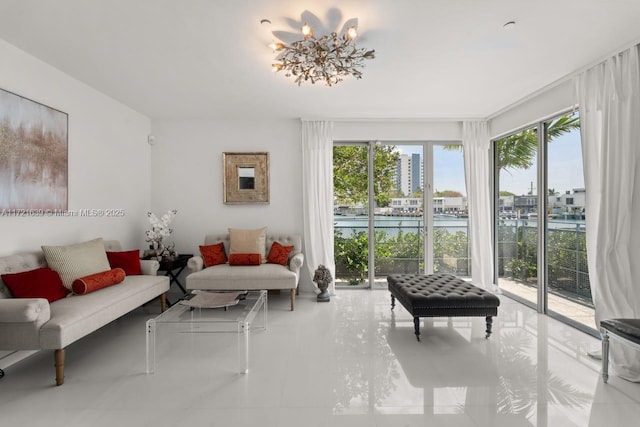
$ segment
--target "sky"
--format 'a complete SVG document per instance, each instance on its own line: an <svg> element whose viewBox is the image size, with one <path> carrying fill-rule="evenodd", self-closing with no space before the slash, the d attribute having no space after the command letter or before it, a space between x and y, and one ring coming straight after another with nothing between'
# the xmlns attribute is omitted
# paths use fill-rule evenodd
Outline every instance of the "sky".
<svg viewBox="0 0 640 427"><path fill-rule="evenodd" d="M435 145L434 150L434 192L448 190L458 191L466 196L466 191L464 177L464 161L462 151L454 151L444 150L441 146ZM403 154L409 155L416 153L422 155L422 145L397 145L398 150Z"/></svg>
<svg viewBox="0 0 640 427"><path fill-rule="evenodd" d="M548 187L562 194L577 188L584 188L580 135L578 130L557 138L548 145ZM464 176L464 161L462 151L453 151L445 150L437 144L434 148L434 191L454 190L466 195ZM502 171L500 177L500 190L512 192L517 195L529 194L533 182L534 193L537 194L537 164L525 171L520 170ZM410 155L414 153L422 154L422 145L395 145L402 154Z"/></svg>
<svg viewBox="0 0 640 427"><path fill-rule="evenodd" d="M548 144L547 153L548 164L547 168L548 180L548 188L554 190L558 193L563 194L576 188L584 188L584 183L580 134L577 130L559 137ZM500 179L500 190L509 191L517 195L528 194L533 181L534 194L537 194L537 164L528 170L502 171Z"/></svg>

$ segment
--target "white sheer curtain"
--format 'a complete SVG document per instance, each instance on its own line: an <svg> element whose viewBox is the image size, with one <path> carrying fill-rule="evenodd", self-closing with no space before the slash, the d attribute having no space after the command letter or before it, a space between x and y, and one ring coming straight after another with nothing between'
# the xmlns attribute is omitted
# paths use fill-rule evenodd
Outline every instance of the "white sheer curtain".
<svg viewBox="0 0 640 427"><path fill-rule="evenodd" d="M476 285L494 291L499 290L493 282L493 264L492 213L491 180L492 172L490 166L490 140L488 126L486 121L464 121L463 126L463 137L465 176L469 214L469 239L471 258L472 282Z"/></svg>
<svg viewBox="0 0 640 427"><path fill-rule="evenodd" d="M614 318L640 318L640 266L638 260L640 253L640 232L637 221L640 216L640 158L640 79L638 57L638 45L580 74L577 80L577 88L580 110L584 168L585 172L586 198L587 246L589 275L595 309L596 324L598 328L600 320ZM630 350L614 341L611 345L611 363L618 375L631 381L640 381L640 359L637 351Z"/></svg>
<svg viewBox="0 0 640 427"><path fill-rule="evenodd" d="M302 177L303 199L303 221L305 257L311 280L316 268L321 264L328 268L335 279L334 241L333 210L333 123L324 121L302 121ZM329 286L329 294L335 294L335 280Z"/></svg>

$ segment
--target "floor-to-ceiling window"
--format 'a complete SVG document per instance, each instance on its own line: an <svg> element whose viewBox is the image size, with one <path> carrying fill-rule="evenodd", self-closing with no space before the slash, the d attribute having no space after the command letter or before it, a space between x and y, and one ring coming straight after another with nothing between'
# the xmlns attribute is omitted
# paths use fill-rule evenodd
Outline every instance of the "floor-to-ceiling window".
<svg viewBox="0 0 640 427"><path fill-rule="evenodd" d="M337 143L334 147L334 245L336 260L336 287L386 288L386 276L395 273L413 274L444 271L463 276L471 275L468 248L468 224L463 155L460 144L366 142L362 143Z"/></svg>
<svg viewBox="0 0 640 427"><path fill-rule="evenodd" d="M595 329L594 311L587 264L585 206L586 194L583 169L579 114L575 112L544 122L546 149L547 212L546 229L546 268L548 296L547 307L550 314L560 316L587 328Z"/></svg>
<svg viewBox="0 0 640 427"><path fill-rule="evenodd" d="M529 127L520 131L502 138L494 143L495 156L497 199L497 249L498 263L497 280L500 287L534 306L538 306L538 274L537 270L538 254L538 220L539 216L538 199L538 127Z"/></svg>
<svg viewBox="0 0 640 427"><path fill-rule="evenodd" d="M334 218L334 249L336 268L336 286L365 287L370 287L368 278L369 264L369 183L370 143L365 143L334 144L333 154Z"/></svg>
<svg viewBox="0 0 640 427"><path fill-rule="evenodd" d="M425 249L429 241L425 231L426 208L424 187L426 182L424 174L425 148L423 144L399 144L377 143L375 152L376 156L374 163L377 167L372 176L375 188L374 234L375 238L373 262L375 266L374 287L380 289L386 289L386 277L393 273L414 274L425 272ZM390 192L383 192L382 178L386 178L381 173L382 165L390 161L396 164L389 183Z"/></svg>
<svg viewBox="0 0 640 427"><path fill-rule="evenodd" d="M506 294L590 333L596 333L586 257L586 225L584 213L586 193L583 176L579 112L570 112L540 123L494 141L496 194L496 230L497 282Z"/></svg>
<svg viewBox="0 0 640 427"><path fill-rule="evenodd" d="M456 144L440 144L432 146L433 168L433 190L432 194L433 208L433 222L431 228L433 232L433 271L449 273L459 276L466 277L471 276L471 266L468 239L469 234L468 221L467 195L465 182L464 159L462 145Z"/></svg>

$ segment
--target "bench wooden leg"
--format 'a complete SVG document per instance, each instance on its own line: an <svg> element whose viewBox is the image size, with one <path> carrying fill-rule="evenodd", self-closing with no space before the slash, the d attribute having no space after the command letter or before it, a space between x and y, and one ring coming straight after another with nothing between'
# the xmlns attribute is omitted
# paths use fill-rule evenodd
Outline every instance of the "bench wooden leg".
<svg viewBox="0 0 640 427"><path fill-rule="evenodd" d="M290 296L291 294L291 311L294 311L295 305L295 299L296 291L295 289L291 289Z"/></svg>
<svg viewBox="0 0 640 427"><path fill-rule="evenodd" d="M415 318L414 316L414 328L417 341L420 341L420 318L416 316Z"/></svg>
<svg viewBox="0 0 640 427"><path fill-rule="evenodd" d="M166 311L167 307L167 302L166 293L163 293L160 295L161 311L162 312Z"/></svg>
<svg viewBox="0 0 640 427"><path fill-rule="evenodd" d="M492 316L486 316L486 334L485 338L488 339L492 332L492 325L493 321Z"/></svg>
<svg viewBox="0 0 640 427"><path fill-rule="evenodd" d="M56 374L56 385L59 386L64 383L64 373L65 353L65 349L57 349L54 351L54 355Z"/></svg>

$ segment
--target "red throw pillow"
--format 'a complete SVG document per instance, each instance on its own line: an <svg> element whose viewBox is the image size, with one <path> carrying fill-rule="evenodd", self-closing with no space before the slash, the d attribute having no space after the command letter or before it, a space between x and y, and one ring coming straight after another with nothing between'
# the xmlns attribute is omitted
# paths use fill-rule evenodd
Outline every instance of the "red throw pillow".
<svg viewBox="0 0 640 427"><path fill-rule="evenodd" d="M82 295L122 282L125 278L125 272L121 267L86 276L75 280L72 284L72 289L75 294Z"/></svg>
<svg viewBox="0 0 640 427"><path fill-rule="evenodd" d="M283 246L278 241L274 241L267 257L267 263L272 263L279 264L285 266L287 265L289 255L295 246Z"/></svg>
<svg viewBox="0 0 640 427"><path fill-rule="evenodd" d="M257 253L236 253L234 254L230 254L229 259L229 266L240 266L261 265L261 255Z"/></svg>
<svg viewBox="0 0 640 427"><path fill-rule="evenodd" d="M213 245L199 246L199 247L204 263L205 267L208 267L220 264L223 264L227 262L227 258L223 242L221 242Z"/></svg>
<svg viewBox="0 0 640 427"><path fill-rule="evenodd" d="M141 266L139 254L139 250L129 250L131 251L111 252L106 252L107 258L112 269L117 268L123 269L126 275L142 275Z"/></svg>
<svg viewBox="0 0 640 427"><path fill-rule="evenodd" d="M46 267L19 273L1 275L2 280L9 289L12 295L17 298L46 298L50 303L66 297L70 291L63 286L61 279L58 273L50 268Z"/></svg>

